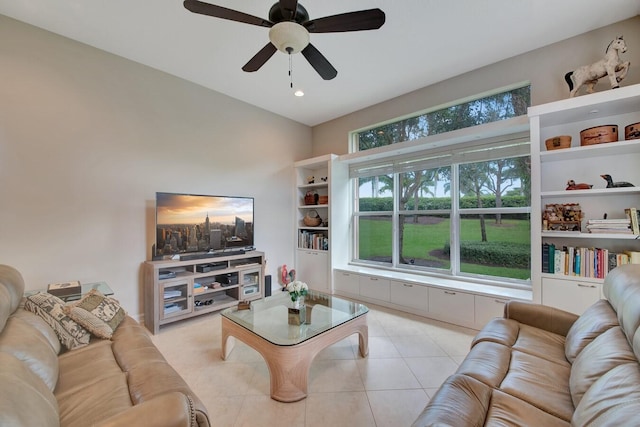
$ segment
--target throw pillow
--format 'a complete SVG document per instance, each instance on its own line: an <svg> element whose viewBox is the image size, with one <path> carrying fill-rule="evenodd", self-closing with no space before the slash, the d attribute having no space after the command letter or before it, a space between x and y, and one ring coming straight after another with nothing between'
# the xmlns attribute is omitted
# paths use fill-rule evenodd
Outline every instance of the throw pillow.
<svg viewBox="0 0 640 427"><path fill-rule="evenodd" d="M65 304L61 299L53 295L43 292L39 292L25 298L24 308L34 313L43 319L54 331L63 346L70 350L84 346L88 344L90 339L90 333L84 328L69 317L64 310Z"/></svg>
<svg viewBox="0 0 640 427"><path fill-rule="evenodd" d="M113 333L125 317L126 313L117 300L106 296L94 289L87 293L78 303L64 307L65 311L70 317L96 336L105 339L110 339Z"/></svg>

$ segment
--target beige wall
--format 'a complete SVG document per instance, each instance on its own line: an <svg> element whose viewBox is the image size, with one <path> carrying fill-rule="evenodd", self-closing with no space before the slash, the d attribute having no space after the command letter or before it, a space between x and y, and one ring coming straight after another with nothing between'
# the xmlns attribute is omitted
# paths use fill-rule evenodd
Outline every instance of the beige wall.
<svg viewBox="0 0 640 427"><path fill-rule="evenodd" d="M256 247L267 253L269 273L274 274L278 265L293 262L292 194L294 161L311 156L311 128L130 61L0 16L0 263L12 265L22 271L29 289L43 288L50 282L72 280L107 281L127 310L135 316L142 312L141 263L150 257L154 235L155 191L251 196L255 198Z"/></svg>
<svg viewBox="0 0 640 427"><path fill-rule="evenodd" d="M348 152L348 132L373 125L391 119L513 84L528 81L532 87L532 104L536 105L561 99L568 97L568 87L564 80L565 73L578 67L601 59L609 42L618 35L623 35L628 46L627 52L623 55L623 59L631 61L630 72L621 85L630 85L640 83L640 15L636 17L521 55L479 69L415 91L314 127L313 132L313 156L331 153L343 154ZM609 89L608 79L603 79L595 88L599 91Z"/></svg>

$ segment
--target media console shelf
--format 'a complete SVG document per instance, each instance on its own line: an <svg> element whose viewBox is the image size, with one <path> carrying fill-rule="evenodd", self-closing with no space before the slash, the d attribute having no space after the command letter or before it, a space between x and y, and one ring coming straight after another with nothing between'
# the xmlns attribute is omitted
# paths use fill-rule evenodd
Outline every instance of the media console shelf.
<svg viewBox="0 0 640 427"><path fill-rule="evenodd" d="M144 272L144 324L154 334L158 333L160 326L166 324L219 310L236 305L241 300L253 300L262 298L264 291L264 272L265 258L263 252L251 251L243 254L184 260L172 260L146 261L143 266Z"/></svg>

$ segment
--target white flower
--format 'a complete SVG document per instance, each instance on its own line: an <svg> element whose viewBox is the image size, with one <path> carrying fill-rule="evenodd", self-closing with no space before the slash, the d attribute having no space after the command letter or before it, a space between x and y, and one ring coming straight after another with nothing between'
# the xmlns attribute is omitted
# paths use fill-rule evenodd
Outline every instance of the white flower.
<svg viewBox="0 0 640 427"><path fill-rule="evenodd" d="M286 289L289 293L291 297L292 301L298 300L300 296L305 296L308 292L308 285L302 281L296 280L287 285Z"/></svg>

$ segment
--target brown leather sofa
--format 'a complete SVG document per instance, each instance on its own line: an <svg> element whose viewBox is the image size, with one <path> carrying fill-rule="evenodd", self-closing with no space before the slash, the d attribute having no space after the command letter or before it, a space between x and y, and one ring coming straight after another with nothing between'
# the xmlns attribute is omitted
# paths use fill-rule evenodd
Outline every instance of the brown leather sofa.
<svg viewBox="0 0 640 427"><path fill-rule="evenodd" d="M510 302L506 305L504 318L493 319L479 333L474 340L470 351L455 374L447 379L415 422L414 426L623 426L640 426L640 420L640 285L640 265L627 265L616 268L606 278L603 289L606 300L600 300L579 316L549 307L523 302Z"/></svg>
<svg viewBox="0 0 640 427"><path fill-rule="evenodd" d="M19 272L12 267L0 265L0 425L16 427L77 426L172 426L210 426L209 419L205 407L179 375L166 361L152 342L146 329L128 315L117 328L111 340L93 338L87 346L63 352L60 343L52 328L40 317L24 308L24 281Z"/></svg>

